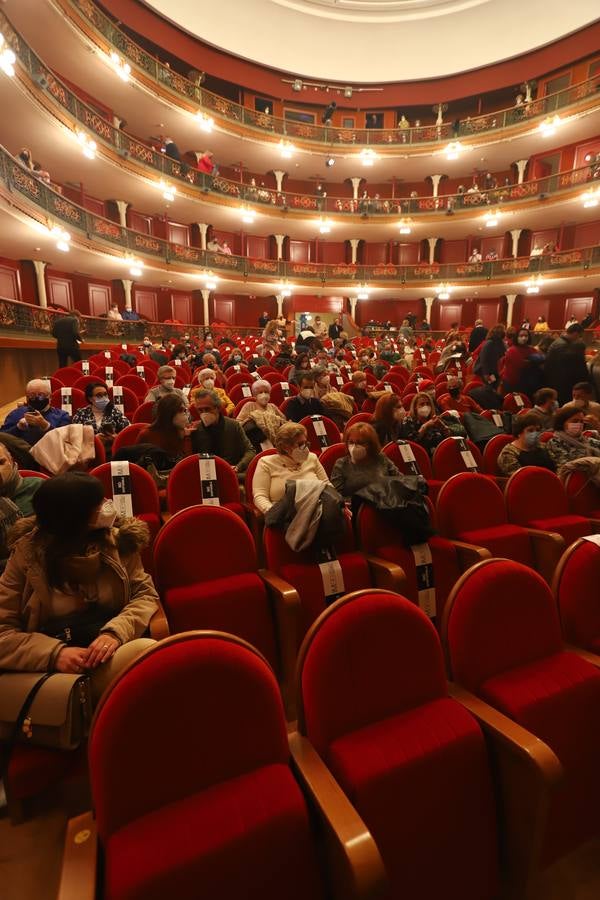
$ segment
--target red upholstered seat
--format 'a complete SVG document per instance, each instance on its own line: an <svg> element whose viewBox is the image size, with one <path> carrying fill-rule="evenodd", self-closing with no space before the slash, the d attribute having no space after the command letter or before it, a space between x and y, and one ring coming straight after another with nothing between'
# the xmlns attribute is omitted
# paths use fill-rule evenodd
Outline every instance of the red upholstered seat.
<svg viewBox="0 0 600 900"><path fill-rule="evenodd" d="M548 586L538 574L517 563L507 560L489 560L471 568L450 598L447 619L447 640L450 663L455 680L490 703L547 743L557 755L564 768L565 777L553 795L544 848L544 857L547 862L598 832L597 811L600 800L600 774L597 763L600 746L600 672L591 664L563 648L557 610Z"/></svg>
<svg viewBox="0 0 600 900"><path fill-rule="evenodd" d="M168 521L159 534L154 547L157 584L171 631L178 632L199 628L223 631L237 635L257 647L274 668L278 668L274 623L266 588L257 573L258 568L254 543L250 531L238 515L222 507L195 506L180 511Z"/></svg>
<svg viewBox="0 0 600 900"><path fill-rule="evenodd" d="M461 455L460 444L455 438L450 437L443 440L435 449L432 462L433 473L435 478L445 481L453 475L466 470L467 466ZM473 442L465 437L464 442L467 448L472 454L479 471L483 471L483 459L480 451Z"/></svg>
<svg viewBox="0 0 600 900"><path fill-rule="evenodd" d="M331 474L336 461L346 455L346 447L343 442L339 442L322 450L319 457L320 462L329 477L331 477Z"/></svg>
<svg viewBox="0 0 600 900"><path fill-rule="evenodd" d="M591 525L589 519L576 515L558 515L545 518L532 518L530 522L530 527L541 530L551 531L560 534L568 545L579 538L593 533L595 529Z"/></svg>
<svg viewBox="0 0 600 900"><path fill-rule="evenodd" d="M503 401L503 410L508 411L514 414L518 414L520 411L531 408L532 404L526 394L515 392L506 394Z"/></svg>
<svg viewBox="0 0 600 900"><path fill-rule="evenodd" d="M300 424L304 426L307 432L308 443L311 451L319 455L324 448L340 442L340 432L338 427L332 420L325 416L308 416L301 420ZM317 429L321 424L325 430L325 435L321 436L317 435Z"/></svg>
<svg viewBox="0 0 600 900"><path fill-rule="evenodd" d="M589 649L596 653L600 653L600 547L596 542L580 539L566 550L558 566L553 586L559 609L564 637L569 643Z"/></svg>
<svg viewBox="0 0 600 900"><path fill-rule="evenodd" d="M141 404L135 411L131 421L135 424L141 423L150 424L153 420L153 410L155 405L152 401L148 401Z"/></svg>
<svg viewBox="0 0 600 900"><path fill-rule="evenodd" d="M442 897L457 900L491 900L497 896L498 874L494 803L485 745L478 725L458 703L448 698L441 648L435 631L423 613L403 597L388 592L366 591L343 598L327 610L307 637L302 648L298 670L300 694L299 729L306 734L368 826L383 857L391 886L385 900L403 897L433 900Z"/></svg>
<svg viewBox="0 0 600 900"><path fill-rule="evenodd" d="M170 475L167 486L167 504L170 512L174 513L187 507L203 503L202 486L199 467L199 456L195 454L183 459L175 466ZM220 506L231 510L241 517L245 519L244 511L241 501L239 483L234 469L224 460L218 457L213 457L218 485L218 497Z"/></svg>
<svg viewBox="0 0 600 900"><path fill-rule="evenodd" d="M117 680L102 701L90 738L90 770L99 837L105 853L105 896L115 900L158 900L204 896L224 900L278 900L283 896L299 900L324 897L304 798L290 770L284 715L275 679L256 651L228 636L195 633L163 641L135 663L125 676Z"/></svg>
<svg viewBox="0 0 600 900"><path fill-rule="evenodd" d="M589 519L569 513L567 496L560 480L553 472L539 467L529 466L518 470L510 477L506 485L505 496L508 519L511 522L533 528L552 531L561 535L568 545L578 538L594 532L595 528Z"/></svg>
<svg viewBox="0 0 600 900"><path fill-rule="evenodd" d="M413 453L418 469L427 482L428 488L428 494L433 503L435 501L443 482L442 480L433 478L430 458L426 450L420 445L411 441L407 441ZM409 475L413 473L409 464L404 461L397 442L390 442L383 447L383 451L397 467L401 473Z"/></svg>
<svg viewBox="0 0 600 900"><path fill-rule="evenodd" d="M259 461L262 457L276 454L278 451L272 448L256 454L250 462L246 471L245 488L246 500L251 506L253 502L253 478Z"/></svg>
<svg viewBox="0 0 600 900"><path fill-rule="evenodd" d="M141 422L136 422L136 423L129 425L116 435L113 443L112 450L113 456L123 447L135 445L139 434L146 426L147 423Z"/></svg>
<svg viewBox="0 0 600 900"><path fill-rule="evenodd" d="M79 771L85 756L84 752L80 749L73 751L55 750L39 747L17 744L12 754L5 782L9 811L12 803L26 800L37 795L70 775Z"/></svg>
<svg viewBox="0 0 600 900"><path fill-rule="evenodd" d="M299 391L298 387L293 383L287 382L280 374L279 379L279 383L270 382L272 385L270 397L270 402L279 407L280 407L286 398L290 398L297 395ZM284 390L283 383L287 384L287 388Z"/></svg>
<svg viewBox="0 0 600 900"><path fill-rule="evenodd" d="M506 434L498 434L493 437L486 443L483 453L483 458L484 470L488 474L501 477L503 473L498 469L498 458L503 448L513 441L513 436Z"/></svg>
<svg viewBox="0 0 600 900"><path fill-rule="evenodd" d="M126 387L134 393L138 400L138 404L142 403L148 392L148 386L145 379L136 374L132 374L131 369L128 374L122 376L115 382L117 386L121 386Z"/></svg>
<svg viewBox="0 0 600 900"><path fill-rule="evenodd" d="M72 411L74 412L88 405L88 402L83 391L72 387L70 389L70 395ZM63 403L63 389L58 389L53 391L51 395L51 406L59 408L64 408Z"/></svg>
<svg viewBox="0 0 600 900"><path fill-rule="evenodd" d="M569 474L564 481L564 485L568 500L570 512L575 514L597 519L600 519L600 486L591 481L582 471L574 471Z"/></svg>

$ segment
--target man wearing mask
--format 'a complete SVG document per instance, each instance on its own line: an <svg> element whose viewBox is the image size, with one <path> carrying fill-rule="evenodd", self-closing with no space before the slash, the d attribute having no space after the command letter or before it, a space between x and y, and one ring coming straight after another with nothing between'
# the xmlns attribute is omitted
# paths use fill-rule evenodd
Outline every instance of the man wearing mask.
<svg viewBox="0 0 600 900"><path fill-rule="evenodd" d="M482 409L480 405L468 395L462 393L462 380L455 375L449 375L447 381L448 389L448 393L440 398L439 402L439 406L442 412L453 410L463 413L470 412L481 413Z"/></svg>
<svg viewBox="0 0 600 900"><path fill-rule="evenodd" d="M71 420L68 414L64 410L50 406L51 387L49 381L42 379L34 379L27 384L26 391L26 403L19 406L7 415L3 425L1 431L23 439L30 445L34 445L48 430L70 424Z"/></svg>
<svg viewBox="0 0 600 900"><path fill-rule="evenodd" d="M202 390L195 393L194 404L199 414L200 422L196 430L192 432L191 441L194 452L199 453L208 453L226 460L239 474L243 473L254 456L255 451L244 430L237 420L224 417L218 395L213 391Z"/></svg>
<svg viewBox="0 0 600 900"><path fill-rule="evenodd" d="M227 416L231 416L236 406L227 394L225 390L216 386L215 370L207 368L201 370L198 376L198 381L201 389L205 391L213 391L219 398L222 409ZM195 390L192 400L195 402L194 398L199 391Z"/></svg>
<svg viewBox="0 0 600 900"><path fill-rule="evenodd" d="M338 316L333 323L329 325L328 332L328 337L332 340L337 340L340 336L343 330L342 320L340 316Z"/></svg>
<svg viewBox="0 0 600 900"><path fill-rule="evenodd" d="M561 406L571 401L573 388L577 383L590 380L585 359L585 345L582 339L583 330L580 324L575 323L570 325L562 335L552 343L548 351L544 365L545 381L547 385L557 390L559 403Z"/></svg>
<svg viewBox="0 0 600 900"><path fill-rule="evenodd" d="M167 365L159 367L157 374L158 384L151 388L145 398L145 402L156 402L163 397L171 393L178 394L187 408L188 402L182 390L175 387L176 371L174 367Z"/></svg>
<svg viewBox="0 0 600 900"><path fill-rule="evenodd" d="M299 422L304 418L308 416L318 415L322 416L326 415L325 408L319 399L315 396L315 384L313 376L310 372L306 374L302 374L298 380L299 393L288 402L285 410L288 420L295 422Z"/></svg>
<svg viewBox="0 0 600 900"><path fill-rule="evenodd" d="M541 388L534 394L533 399L534 404L533 409L540 417L542 425L541 426L543 431L551 429L555 412L558 410L559 406L557 398L557 392L552 388Z"/></svg>

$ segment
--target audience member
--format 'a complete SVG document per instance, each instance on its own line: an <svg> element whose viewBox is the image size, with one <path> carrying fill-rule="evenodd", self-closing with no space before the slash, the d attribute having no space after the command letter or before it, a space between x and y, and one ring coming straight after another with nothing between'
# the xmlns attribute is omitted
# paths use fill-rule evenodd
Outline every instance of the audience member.
<svg viewBox="0 0 600 900"><path fill-rule="evenodd" d="M549 330L549 326L544 316L539 316L533 329L535 333L548 332Z"/></svg>
<svg viewBox="0 0 600 900"><path fill-rule="evenodd" d="M475 321L475 325L469 337L468 350L471 355L486 339L488 335L488 330L484 325L482 319L478 319Z"/></svg>
<svg viewBox="0 0 600 900"><path fill-rule="evenodd" d="M4 570L9 553L8 542L8 532L18 519L31 516L33 512L32 498L43 482L41 478L21 476L17 463L5 445L0 442L0 574Z"/></svg>
<svg viewBox="0 0 600 900"><path fill-rule="evenodd" d="M138 434L137 444L150 444L162 450L165 455L165 464L160 468L164 471L170 470L182 459L190 453L191 449L188 436L190 430L187 406L178 392L173 391L160 397L154 408L154 417L152 423Z"/></svg>
<svg viewBox="0 0 600 900"><path fill-rule="evenodd" d="M197 388L192 392L191 399L194 406L196 396L202 391L213 391L219 398L222 409L227 416L231 416L235 409L235 405L224 389L216 386L215 371L209 367L200 371L198 377L199 388Z"/></svg>
<svg viewBox="0 0 600 900"><path fill-rule="evenodd" d="M111 447L114 440L114 436L130 424L129 420L115 407L114 403L110 398L107 385L100 381L88 383L85 388L85 395L88 405L79 409L73 414L72 423L91 426L107 448Z"/></svg>
<svg viewBox="0 0 600 900"><path fill-rule="evenodd" d="M258 317L258 324L259 328L264 329L270 320L270 316L266 310Z"/></svg>
<svg viewBox="0 0 600 900"><path fill-rule="evenodd" d="M400 472L391 460L381 452L381 446L375 429L367 423L358 423L349 427L343 435L347 454L336 461L332 471L331 482L336 490L346 499L352 498L356 492L370 485L375 485L390 477L400 476Z"/></svg>
<svg viewBox="0 0 600 900"><path fill-rule="evenodd" d="M559 404L564 405L572 399L572 392L574 385L580 382L589 380L585 357L585 345L582 339L583 329L577 322L568 326L565 332L551 344L546 356L544 369L546 386L553 387L557 391Z"/></svg>
<svg viewBox="0 0 600 900"><path fill-rule="evenodd" d="M556 466L554 461L546 449L539 443L543 422L537 411L531 410L515 416L513 423L513 430L514 440L503 448L498 457L497 466L502 475L508 476L519 469L526 466L538 466L555 472Z"/></svg>
<svg viewBox="0 0 600 900"><path fill-rule="evenodd" d="M151 388L145 398L145 402L155 402L164 397L170 394L177 395L187 409L188 402L182 390L175 387L176 373L176 369L169 365L162 365L157 372L158 384Z"/></svg>
<svg viewBox="0 0 600 900"><path fill-rule="evenodd" d="M552 426L554 416L558 408L557 393L553 388L541 388L535 394L533 398L534 405L533 410L540 416L543 430L549 430Z"/></svg>
<svg viewBox="0 0 600 900"><path fill-rule="evenodd" d="M496 388L498 382L489 380L489 377L483 377L484 385L473 387L469 392L469 396L484 410L501 410L503 403L503 398Z"/></svg>
<svg viewBox="0 0 600 900"><path fill-rule="evenodd" d="M414 438L415 432L414 424L408 417L399 397L392 393L384 393L377 401L374 411L372 425L382 446L390 442L398 440L410 440Z"/></svg>
<svg viewBox="0 0 600 900"><path fill-rule="evenodd" d="M261 513L266 513L272 505L283 498L287 481L315 479L329 484L328 476L316 455L309 450L306 429L299 424L288 422L280 427L277 432L275 442L277 453L262 457L257 464L253 480L253 496L254 504Z"/></svg>
<svg viewBox="0 0 600 900"><path fill-rule="evenodd" d="M309 372L301 374L296 380L299 388L298 395L290 399L286 407L286 415L289 420L295 422L300 422L304 417L315 415L326 415L325 409L321 401L316 398L315 393L315 388L313 375Z"/></svg>
<svg viewBox="0 0 600 900"><path fill-rule="evenodd" d="M536 351L531 342L531 332L527 329L521 328L513 338L512 342L502 360L500 373L503 387L506 393L521 391L528 393L527 370L531 360L536 357Z"/></svg>
<svg viewBox="0 0 600 900"><path fill-rule="evenodd" d="M555 414L553 424L554 434L546 444L546 448L556 465L557 469L567 462L585 457L600 456L600 449L591 445L588 439L583 436L584 426L584 413L576 404L570 403L560 408Z"/></svg>
<svg viewBox="0 0 600 900"><path fill-rule="evenodd" d="M192 449L197 453L207 453L220 457L225 460L240 474L245 471L250 461L255 455L255 451L239 421L224 416L219 397L214 391L203 390L195 393L195 405L200 417L200 421L191 435Z"/></svg>
<svg viewBox="0 0 600 900"><path fill-rule="evenodd" d="M117 303L113 303L110 308L107 314L107 319L121 321L124 319L121 314Z"/></svg>
<svg viewBox="0 0 600 900"><path fill-rule="evenodd" d="M343 331L342 316L337 316L332 324L329 325L328 330L328 337L332 340L337 340L340 336Z"/></svg>
<svg viewBox="0 0 600 900"><path fill-rule="evenodd" d="M1 431L21 438L31 445L35 444L48 430L70 424L71 419L65 410L50 406L51 392L50 382L44 379L33 379L26 385L26 402L9 413L6 417Z"/></svg>
<svg viewBox="0 0 600 900"><path fill-rule="evenodd" d="M449 373L447 383L448 389L448 393L440 398L439 403L440 410L443 412L454 410L460 413L472 412L481 413L483 408L469 395L463 393L463 379Z"/></svg>
<svg viewBox="0 0 600 900"><path fill-rule="evenodd" d="M426 393L417 393L411 402L407 425L414 428L414 440L421 445L431 454L441 441L450 436L451 432L448 423L435 414L434 406L430 396Z"/></svg>
<svg viewBox="0 0 600 900"><path fill-rule="evenodd" d="M506 352L505 339L505 326L501 324L497 324L490 329L487 339L484 343L473 369L474 373L482 376L493 384L499 384L500 376L499 372L500 368L500 363Z"/></svg>
<svg viewBox="0 0 600 900"><path fill-rule="evenodd" d="M588 428L592 428L596 430L600 430L600 403L593 401L593 389L591 384L587 380L574 385L572 391L572 398L574 405L581 409L584 414L584 423Z"/></svg>
<svg viewBox="0 0 600 900"><path fill-rule="evenodd" d="M260 378L252 383L253 400L246 402L237 417L237 421L242 425L257 453L274 445L277 432L281 426L285 424L286 419L277 406L270 402L271 387L270 383Z"/></svg>

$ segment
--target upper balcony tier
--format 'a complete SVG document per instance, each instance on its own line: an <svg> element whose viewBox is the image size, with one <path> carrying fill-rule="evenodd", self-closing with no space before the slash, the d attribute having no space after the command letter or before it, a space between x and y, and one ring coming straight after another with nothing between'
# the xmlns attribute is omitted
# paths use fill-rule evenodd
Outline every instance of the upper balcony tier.
<svg viewBox="0 0 600 900"><path fill-rule="evenodd" d="M466 147L481 147L515 139L530 134L550 116L572 116L600 107L599 74L583 78L563 89L554 91L547 85L548 93L520 106L491 110L483 115L466 116L458 121L448 113L449 121L433 122L417 127L372 128L348 127L342 124L329 126L310 121L310 115L302 116L306 121L296 121L254 109L212 92L162 62L138 44L90 0L53 0L32 17L29 1L9 6L11 14L23 34L38 34L54 12L54 24L62 20L65 41L56 46L57 59L51 63L61 68L76 65L76 53L71 51L75 36L100 53L104 74L112 53L129 66L131 79L144 92L189 115L199 113L212 119L218 131L277 148L281 141L292 141L296 148L323 154L329 152L346 153L363 148L373 148L382 158L393 157L430 156L458 138ZM97 62L86 57L86 70L89 75ZM128 118L126 109L121 112Z"/></svg>

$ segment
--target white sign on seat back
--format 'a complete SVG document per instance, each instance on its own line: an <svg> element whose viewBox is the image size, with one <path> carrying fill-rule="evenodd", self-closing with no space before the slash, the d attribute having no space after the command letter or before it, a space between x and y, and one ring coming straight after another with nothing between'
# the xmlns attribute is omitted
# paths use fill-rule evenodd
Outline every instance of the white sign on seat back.
<svg viewBox="0 0 600 900"><path fill-rule="evenodd" d="M202 505L220 506L219 491L216 469L215 458L209 454L200 454L198 459L200 484L201 488Z"/></svg>
<svg viewBox="0 0 600 900"><path fill-rule="evenodd" d="M325 552L325 554L332 557L319 563L319 567L324 591L325 604L328 605L345 593L345 587L342 569L338 559L334 558L333 554Z"/></svg>
<svg viewBox="0 0 600 900"><path fill-rule="evenodd" d="M325 426L321 416L311 416L314 430L317 437L322 448L325 448L329 446L328 438Z"/></svg>
<svg viewBox="0 0 600 900"><path fill-rule="evenodd" d="M282 391L284 397L287 398L290 396L290 390L289 383L284 381L280 383L280 384Z"/></svg>
<svg viewBox="0 0 600 900"><path fill-rule="evenodd" d="M145 380L145 371L144 367L140 365L136 365L136 374Z"/></svg>
<svg viewBox="0 0 600 900"><path fill-rule="evenodd" d="M89 361L83 359L82 364L82 374L86 376L90 374L90 368Z"/></svg>
<svg viewBox="0 0 600 900"><path fill-rule="evenodd" d="M114 371L112 366L105 366L105 379L106 383L109 387L113 385L114 381Z"/></svg>
<svg viewBox="0 0 600 900"><path fill-rule="evenodd" d="M492 420L494 423L498 428L502 428L504 427L504 423L502 417L499 412L496 412L492 413Z"/></svg>
<svg viewBox="0 0 600 900"><path fill-rule="evenodd" d="M252 396L252 392L251 387L247 384L242 384L241 386L242 390L242 394L244 398L251 398Z"/></svg>
<svg viewBox="0 0 600 900"><path fill-rule="evenodd" d="M477 472L479 471L478 466L474 458L465 441L462 437L452 437L458 443L459 451L464 463L465 467L468 471Z"/></svg>
<svg viewBox="0 0 600 900"><path fill-rule="evenodd" d="M434 575L431 550L428 543L423 543L410 546L415 561L418 598L418 605L426 614L430 618L436 617L436 595L434 583Z"/></svg>
<svg viewBox="0 0 600 900"><path fill-rule="evenodd" d="M423 474L422 473L416 460L413 449L407 441L401 439L396 442L402 459L406 464L411 473L418 476Z"/></svg>
<svg viewBox="0 0 600 900"><path fill-rule="evenodd" d="M125 414L124 407L123 390L123 386L114 386L112 396L114 407L123 415Z"/></svg>
<svg viewBox="0 0 600 900"><path fill-rule="evenodd" d="M109 360L112 358L111 353L110 351L104 351L104 357Z"/></svg>
<svg viewBox="0 0 600 900"><path fill-rule="evenodd" d="M110 463L111 469L111 485L113 502L119 516L124 517L133 517L133 506L132 489L129 462L125 461L113 461Z"/></svg>
<svg viewBox="0 0 600 900"><path fill-rule="evenodd" d="M72 402L72 387L61 387L61 408L71 417L73 413Z"/></svg>

